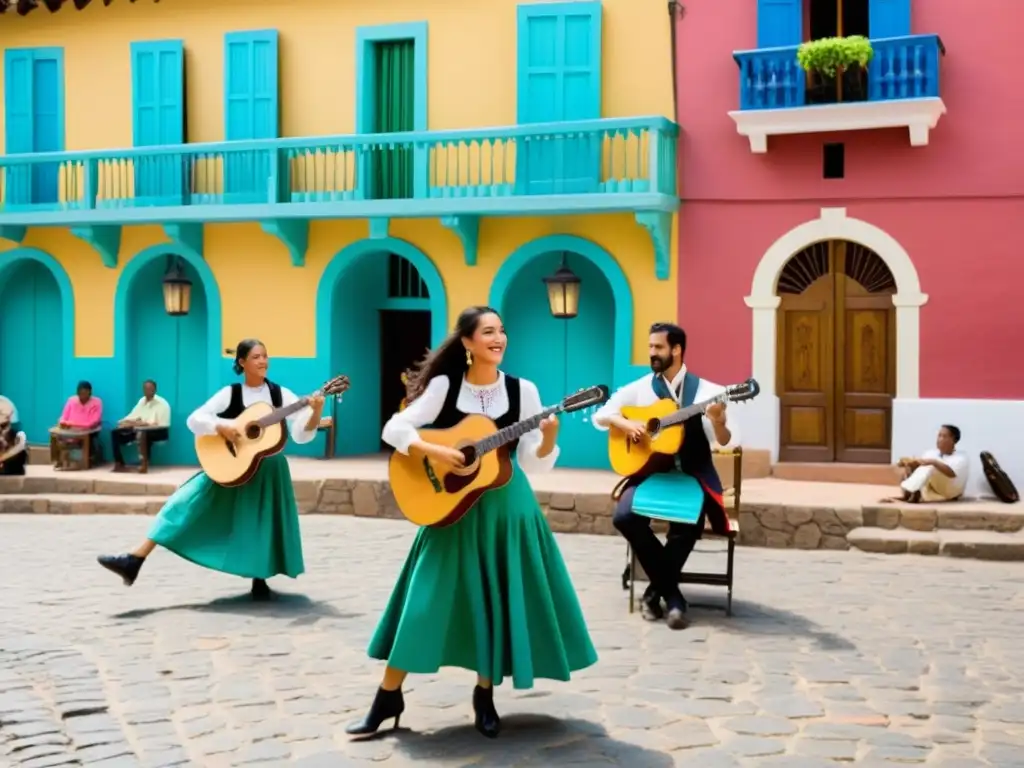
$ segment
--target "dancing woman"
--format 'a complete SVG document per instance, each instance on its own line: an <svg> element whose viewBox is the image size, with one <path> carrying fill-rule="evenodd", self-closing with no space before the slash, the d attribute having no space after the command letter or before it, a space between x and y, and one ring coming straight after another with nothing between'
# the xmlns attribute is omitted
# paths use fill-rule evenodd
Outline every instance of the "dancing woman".
<svg viewBox="0 0 1024 768"><path fill-rule="evenodd" d="M159 545L192 562L217 571L252 579L252 597L257 600L269 599L271 592L265 580L280 573L294 578L304 572L299 519L288 462L282 452L263 460L254 476L240 487L225 487L214 483L202 470L185 482L168 500L152 524L147 539L131 553L99 556L99 564L122 577L125 584L131 587L148 555ZM285 407L298 400L291 391L266 379L269 360L266 348L259 340L247 339L237 344L234 371L244 380L223 388L187 418L188 429L197 436L218 434L226 440L237 441L240 437L228 420L234 419L255 402L265 402L276 408ZM308 443L316 437L324 401L323 396L310 397L309 405L287 418L289 435L297 443Z"/></svg>
<svg viewBox="0 0 1024 768"><path fill-rule="evenodd" d="M420 529L369 646L369 657L387 661L382 681L367 715L345 729L354 736L375 733L383 721L394 718L396 728L405 706L401 687L407 673L435 673L443 666L461 667L478 673L472 699L477 730L491 739L499 734L500 720L493 701L493 687L510 675L515 689L531 688L536 677L568 681L571 672L592 665L597 660L574 589L555 540L522 468L540 472L552 468L557 458L558 419L549 416L536 431L523 435L514 451L517 466L508 485L486 492L465 517L450 527ZM536 385L498 370L508 342L500 318L491 307L470 307L459 316L455 332L427 356L410 380L408 404L384 425L382 439L404 454L414 451L457 466L464 462L461 452L419 440L420 427L450 428L468 414L484 414L503 427L538 414L542 409Z"/></svg>

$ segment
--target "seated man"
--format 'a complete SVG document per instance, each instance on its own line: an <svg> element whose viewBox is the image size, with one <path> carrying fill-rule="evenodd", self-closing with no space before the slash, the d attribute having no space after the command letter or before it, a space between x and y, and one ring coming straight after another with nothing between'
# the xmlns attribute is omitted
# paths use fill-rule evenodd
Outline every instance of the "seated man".
<svg viewBox="0 0 1024 768"><path fill-rule="evenodd" d="M155 442L163 441L168 439L171 414L169 405L165 399L158 395L156 381L146 380L143 384L143 396L125 418L120 421L112 432L112 448L115 464L114 471L123 471L125 467L122 451L122 446L131 444L136 441L139 427L146 428L145 446L140 445L140 452L148 452L149 447ZM148 453L143 458L144 463L148 463Z"/></svg>
<svg viewBox="0 0 1024 768"><path fill-rule="evenodd" d="M92 395L92 385L87 381L81 381L78 385L76 395L69 398L64 407L58 423L58 429L79 432L90 432L99 429L102 419L103 406L101 399ZM60 443L66 449L69 444L78 442L81 438L77 436L65 437L57 434L51 442L51 459L55 464L59 463ZM91 451L95 452L98 448L98 440L93 439L91 443Z"/></svg>
<svg viewBox="0 0 1024 768"><path fill-rule="evenodd" d="M17 411L12 402L7 398L0 396L0 475L10 476L17 475L24 475L27 461L27 438L17 422Z"/></svg>
<svg viewBox="0 0 1024 768"><path fill-rule="evenodd" d="M961 438L960 428L952 425L943 425L938 432L935 449L928 450L918 459L900 459L899 466L903 468L902 495L885 501L903 501L911 503L952 501L960 498L965 490L969 475L969 456L955 449Z"/></svg>
<svg viewBox="0 0 1024 768"><path fill-rule="evenodd" d="M651 582L643 597L643 615L650 620L662 619L661 598L668 610L667 623L673 630L686 628L686 603L679 589L678 577L697 540L701 538L706 519L710 520L713 530L721 535L729 532L729 522L723 503L721 482L713 463L712 443L728 449L739 444L739 431L727 415L724 403L709 406L704 415L696 415L684 423L685 438L678 457L665 457L653 470L629 479L618 501L613 523L630 544ZM613 426L638 440L647 432L644 424L630 421L622 416L622 408L628 406L647 406L665 398L672 398L681 408L711 398L723 391L723 387L701 379L688 372L683 361L686 348L686 334L678 325L657 322L650 327L649 350L652 373L618 390L594 416L593 425L602 431ZM670 523L667 544L663 547L651 529L651 520L633 512L632 503L637 487L654 472L675 471L677 462L680 470L698 480L705 491L697 525Z"/></svg>

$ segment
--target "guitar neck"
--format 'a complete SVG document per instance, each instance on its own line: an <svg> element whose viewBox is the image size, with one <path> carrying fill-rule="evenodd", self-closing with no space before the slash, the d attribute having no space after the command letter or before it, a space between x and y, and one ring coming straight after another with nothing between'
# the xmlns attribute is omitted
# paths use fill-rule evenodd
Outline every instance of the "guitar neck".
<svg viewBox="0 0 1024 768"><path fill-rule="evenodd" d="M528 419L520 421L502 429L495 433L475 443L474 447L478 455L483 455L499 448L519 438L523 435L539 427L540 423L549 416L559 413L562 409L561 405L548 408Z"/></svg>
<svg viewBox="0 0 1024 768"><path fill-rule="evenodd" d="M290 405L276 409L266 416L257 420L258 424L263 427L267 427L285 420L290 416L307 406L309 402L309 396L300 398Z"/></svg>
<svg viewBox="0 0 1024 768"><path fill-rule="evenodd" d="M703 414L706 409L711 405L726 399L725 393L721 394L709 399L678 410L661 420L661 427L664 428L680 424L692 417L698 414Z"/></svg>

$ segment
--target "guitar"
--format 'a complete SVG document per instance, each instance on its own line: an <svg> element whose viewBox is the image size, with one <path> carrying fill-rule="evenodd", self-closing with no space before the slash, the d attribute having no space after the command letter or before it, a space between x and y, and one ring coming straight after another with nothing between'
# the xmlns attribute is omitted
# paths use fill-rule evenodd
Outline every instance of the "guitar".
<svg viewBox="0 0 1024 768"><path fill-rule="evenodd" d="M289 416L307 406L310 397L317 395L329 396L341 394L350 387L348 376L337 376L326 383L312 395L298 399L295 403L276 409L264 402L254 403L230 423L242 436L236 444L226 440L219 434L195 437L195 447L200 465L209 478L221 486L234 487L242 485L254 476L264 458L277 454L286 446L288 433L283 422Z"/></svg>
<svg viewBox="0 0 1024 768"><path fill-rule="evenodd" d="M468 415L450 429L419 430L419 440L460 450L465 458L465 466L455 467L442 462L437 462L415 450L408 455L394 451L389 463L389 482L397 505L407 519L420 526L444 527L457 523L486 491L505 485L512 477L513 467L508 444L539 426L544 419L555 414L573 412L599 405L607 401L610 392L606 386L600 385L578 391L534 416L499 430L491 418L476 414Z"/></svg>
<svg viewBox="0 0 1024 768"><path fill-rule="evenodd" d="M717 396L681 409L674 400L668 398L662 399L649 406L627 406L622 408L622 417L647 424L647 434L638 440L634 440L615 427L609 428L609 457L613 471L624 477L630 477L644 471L655 455L675 455L681 448L685 437L683 423L694 415L703 414L711 404L723 402L739 402L753 399L761 392L758 383L751 378L742 383L730 386Z"/></svg>

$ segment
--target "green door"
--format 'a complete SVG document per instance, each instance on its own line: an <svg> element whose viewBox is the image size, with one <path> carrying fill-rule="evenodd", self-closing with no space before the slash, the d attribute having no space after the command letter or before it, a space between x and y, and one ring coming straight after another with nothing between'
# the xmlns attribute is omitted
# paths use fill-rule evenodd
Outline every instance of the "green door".
<svg viewBox="0 0 1024 768"><path fill-rule="evenodd" d="M414 130L414 40L399 40L375 44L375 109L373 132L379 134L407 132ZM385 141L371 150L372 199L404 199L413 197L413 149L411 145L397 145Z"/></svg>

